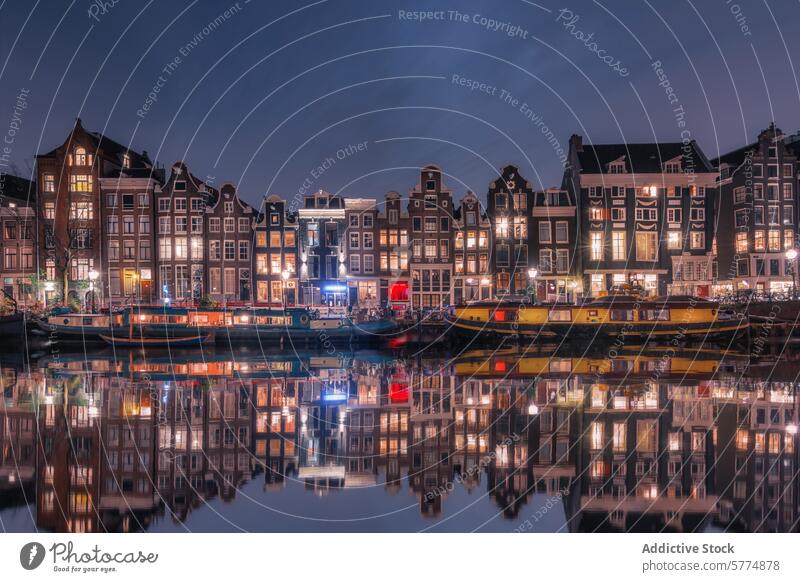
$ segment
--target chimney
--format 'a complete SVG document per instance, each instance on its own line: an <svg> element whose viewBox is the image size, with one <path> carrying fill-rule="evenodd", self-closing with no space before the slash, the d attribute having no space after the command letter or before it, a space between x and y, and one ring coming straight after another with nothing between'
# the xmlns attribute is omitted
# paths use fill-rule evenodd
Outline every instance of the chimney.
<svg viewBox="0 0 800 582"><path fill-rule="evenodd" d="M570 144L572 148L573 148L575 152L583 152L582 136L577 134L573 134L570 138Z"/></svg>

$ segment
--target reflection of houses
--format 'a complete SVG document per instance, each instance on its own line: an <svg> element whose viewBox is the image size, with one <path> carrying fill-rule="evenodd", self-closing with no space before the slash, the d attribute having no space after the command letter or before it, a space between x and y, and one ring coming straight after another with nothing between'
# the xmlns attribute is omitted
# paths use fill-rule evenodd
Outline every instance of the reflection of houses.
<svg viewBox="0 0 800 582"><path fill-rule="evenodd" d="M792 383L751 383L741 382L739 388L741 392L721 393L717 410L717 443L728 443L720 452L716 460L716 484L721 496L719 521L729 529L757 532L798 532L798 518L797 417L798 413L795 390Z"/></svg>
<svg viewBox="0 0 800 582"><path fill-rule="evenodd" d="M10 368L3 368L2 373L3 401L0 418L0 508L12 503L23 503L25 497L32 494L36 467L36 404L34 398L38 398L38 389L40 382L36 375L19 372Z"/></svg>
<svg viewBox="0 0 800 582"><path fill-rule="evenodd" d="M285 485L284 478L296 474L299 458L299 451L297 446L298 400L298 385L299 380L278 372L267 379L254 380L255 432L255 454L256 462L264 464L266 474L265 478L268 485Z"/></svg>
<svg viewBox="0 0 800 582"><path fill-rule="evenodd" d="M387 491L394 493L401 489L401 482L408 465L409 416L410 412L410 378L405 367L401 364L394 364L386 367L386 381L381 387L381 403L379 421L376 428L378 435L378 451L377 462L384 467L386 487Z"/></svg>
<svg viewBox="0 0 800 582"><path fill-rule="evenodd" d="M380 413L380 398L383 381L382 367L365 362L353 362L353 392L348 399L345 442L347 447L345 458L345 487L364 487L373 485L377 482L376 461L378 446L376 436Z"/></svg>
<svg viewBox="0 0 800 582"><path fill-rule="evenodd" d="M409 444L409 487L419 497L421 513L433 517L441 514L443 497L447 495L448 487L452 487L452 432L451 428L453 412L451 400L454 380L449 371L437 368L438 362L414 362L411 377L411 415L409 419L411 428L411 440Z"/></svg>
<svg viewBox="0 0 800 582"><path fill-rule="evenodd" d="M108 384L103 396L102 411L104 417L100 430L103 453L100 462L100 496L97 506L103 517L104 529L114 531L129 531L149 525L151 515L160 504L160 493L153 478L156 466L155 429L151 393L146 387L134 385L122 378L106 377Z"/></svg>
<svg viewBox="0 0 800 582"><path fill-rule="evenodd" d="M41 449L37 457L37 489L36 497L37 527L52 531L78 533L98 531L100 486L101 448L99 440L98 413L98 401L102 396L102 391L95 388L100 376L75 374L48 380L42 396L44 410L40 413L38 430Z"/></svg>

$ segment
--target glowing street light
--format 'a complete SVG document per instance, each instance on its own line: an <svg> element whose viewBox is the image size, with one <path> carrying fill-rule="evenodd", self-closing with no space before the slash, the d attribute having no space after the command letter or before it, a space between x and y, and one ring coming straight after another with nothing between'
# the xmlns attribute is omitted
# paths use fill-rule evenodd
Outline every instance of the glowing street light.
<svg viewBox="0 0 800 582"><path fill-rule="evenodd" d="M796 298L797 284L796 286L797 269L797 265L798 251L793 248L786 251L785 256L787 260L791 262L792 274L792 299Z"/></svg>

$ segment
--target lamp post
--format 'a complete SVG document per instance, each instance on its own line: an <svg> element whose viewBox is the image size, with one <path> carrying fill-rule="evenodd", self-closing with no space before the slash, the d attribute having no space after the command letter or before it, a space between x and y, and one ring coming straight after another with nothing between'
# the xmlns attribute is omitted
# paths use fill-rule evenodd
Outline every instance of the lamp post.
<svg viewBox="0 0 800 582"><path fill-rule="evenodd" d="M290 272L287 270L283 270L281 274L282 281L281 289L282 287L282 302L285 308L287 304L286 297L286 283L290 276Z"/></svg>
<svg viewBox="0 0 800 582"><path fill-rule="evenodd" d="M95 283L99 276L99 274L96 270L92 269L89 272L90 287L91 299L91 313L95 313Z"/></svg>
<svg viewBox="0 0 800 582"><path fill-rule="evenodd" d="M531 290L532 288L531 295L532 303L535 304L536 302L537 295L536 280L538 276L538 270L534 268L530 268L527 273L530 281Z"/></svg>
<svg viewBox="0 0 800 582"><path fill-rule="evenodd" d="M795 299L797 294L796 275L797 277L797 263L798 251L795 249L790 249L785 253L786 259L790 261L792 273L792 299Z"/></svg>
<svg viewBox="0 0 800 582"><path fill-rule="evenodd" d="M47 302L48 298L47 295L55 290L55 283L52 281L46 281L44 284L44 301L43 303L45 312L47 308Z"/></svg>

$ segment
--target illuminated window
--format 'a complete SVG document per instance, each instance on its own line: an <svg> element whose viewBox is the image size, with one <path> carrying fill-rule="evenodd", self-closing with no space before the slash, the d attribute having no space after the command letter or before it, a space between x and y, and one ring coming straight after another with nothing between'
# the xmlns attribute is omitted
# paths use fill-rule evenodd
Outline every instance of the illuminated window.
<svg viewBox="0 0 800 582"><path fill-rule="evenodd" d="M622 260L626 260L626 235L625 231L612 231L612 259L616 261Z"/></svg>
<svg viewBox="0 0 800 582"><path fill-rule="evenodd" d="M70 174L70 192L87 193L92 192L93 182L93 176L89 175Z"/></svg>
<svg viewBox="0 0 800 582"><path fill-rule="evenodd" d="M671 231L667 233L667 245L669 249L673 250L681 248L681 231Z"/></svg>

